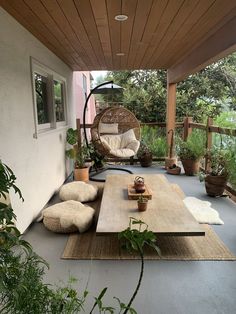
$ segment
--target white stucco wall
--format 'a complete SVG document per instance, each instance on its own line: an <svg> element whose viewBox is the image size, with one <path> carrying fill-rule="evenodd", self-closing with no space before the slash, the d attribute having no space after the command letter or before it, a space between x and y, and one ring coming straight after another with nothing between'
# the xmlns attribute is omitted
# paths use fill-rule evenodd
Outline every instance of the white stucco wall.
<svg viewBox="0 0 236 314"><path fill-rule="evenodd" d="M17 185L21 190L25 200L23 204L12 192L10 195L12 206L17 216L17 226L22 233L35 218L53 194L60 186L64 182L66 174L65 157L65 138L66 128L54 130L53 132L41 135L36 140L33 136L35 129L33 111L33 102L31 82L30 59L30 55L41 63L49 67L67 80L68 120L68 126L75 127L75 111L72 96L72 70L51 52L6 12L0 8L0 159L12 168L17 178Z"/></svg>

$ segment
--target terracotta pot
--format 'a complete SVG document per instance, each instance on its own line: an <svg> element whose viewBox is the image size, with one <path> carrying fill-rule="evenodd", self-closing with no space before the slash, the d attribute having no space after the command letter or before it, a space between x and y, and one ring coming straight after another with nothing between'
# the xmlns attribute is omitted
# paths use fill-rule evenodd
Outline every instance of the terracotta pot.
<svg viewBox="0 0 236 314"><path fill-rule="evenodd" d="M185 175L190 176L192 176L198 173L199 171L200 164L199 160L185 159L186 160L181 160L181 162L182 162L185 173Z"/></svg>
<svg viewBox="0 0 236 314"><path fill-rule="evenodd" d="M165 169L166 169L173 166L175 164L177 164L177 158L175 157L171 158L167 157L165 159Z"/></svg>
<svg viewBox="0 0 236 314"><path fill-rule="evenodd" d="M227 176L217 176L207 175L205 179L205 188L208 195L211 196L215 197L220 196L223 194L226 186L227 180Z"/></svg>
<svg viewBox="0 0 236 314"><path fill-rule="evenodd" d="M148 157L139 158L140 163L142 167L150 167L152 164L152 156Z"/></svg>
<svg viewBox="0 0 236 314"><path fill-rule="evenodd" d="M74 169L74 180L77 181L89 181L89 168L87 167L83 168L78 168Z"/></svg>
<svg viewBox="0 0 236 314"><path fill-rule="evenodd" d="M169 168L168 166L167 171L167 173L170 174L175 175L179 175L181 172L181 168L178 166L177 166L173 168Z"/></svg>
<svg viewBox="0 0 236 314"><path fill-rule="evenodd" d="M148 202L146 201L139 201L137 202L138 206L138 210L141 211L146 211L147 210L147 206Z"/></svg>

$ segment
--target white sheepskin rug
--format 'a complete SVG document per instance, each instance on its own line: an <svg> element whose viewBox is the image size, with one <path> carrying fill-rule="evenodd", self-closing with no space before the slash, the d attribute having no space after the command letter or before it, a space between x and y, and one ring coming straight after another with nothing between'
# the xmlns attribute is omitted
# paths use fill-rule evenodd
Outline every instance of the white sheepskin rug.
<svg viewBox="0 0 236 314"><path fill-rule="evenodd" d="M203 201L198 199L194 197L186 197L183 201L191 213L199 223L221 225L225 223L221 220L217 211L211 207L211 203L207 201Z"/></svg>
<svg viewBox="0 0 236 314"><path fill-rule="evenodd" d="M52 218L58 218L63 229L64 228L68 228L74 225L77 227L80 233L85 232L90 226L92 222L94 214L94 209L88 206L86 206L79 202L72 200L69 201L61 202L47 208L43 210L43 217Z"/></svg>
<svg viewBox="0 0 236 314"><path fill-rule="evenodd" d="M68 183L62 186L60 190L59 195L60 199L64 201L71 200L77 201L80 202L87 202L95 200L97 196L98 191L98 187L81 181L73 181L75 182Z"/></svg>

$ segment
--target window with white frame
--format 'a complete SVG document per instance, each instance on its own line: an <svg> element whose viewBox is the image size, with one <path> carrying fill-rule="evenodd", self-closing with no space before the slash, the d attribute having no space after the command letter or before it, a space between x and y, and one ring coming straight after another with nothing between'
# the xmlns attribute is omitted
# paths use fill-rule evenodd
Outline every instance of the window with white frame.
<svg viewBox="0 0 236 314"><path fill-rule="evenodd" d="M36 134L42 132L49 130L55 129L61 126L66 125L66 79L62 77L52 70L32 59L31 61L32 67L32 76L34 100L35 125L36 129Z"/></svg>

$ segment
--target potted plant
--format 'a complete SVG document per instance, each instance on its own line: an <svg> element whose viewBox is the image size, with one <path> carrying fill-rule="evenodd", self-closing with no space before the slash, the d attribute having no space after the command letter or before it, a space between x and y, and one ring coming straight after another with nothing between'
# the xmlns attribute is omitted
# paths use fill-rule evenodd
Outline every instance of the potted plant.
<svg viewBox="0 0 236 314"><path fill-rule="evenodd" d="M146 211L147 209L148 202L148 198L144 197L143 194L141 194L138 199L137 202L139 212L140 211Z"/></svg>
<svg viewBox="0 0 236 314"><path fill-rule="evenodd" d="M217 197L222 195L224 191L229 177L230 171L230 167L231 161L233 157L233 153L227 149L221 149L214 147L206 153L205 157L206 157L209 163L210 167L206 174L200 174L200 181L205 180L205 185L206 191L209 196Z"/></svg>
<svg viewBox="0 0 236 314"><path fill-rule="evenodd" d="M67 134L66 139L68 144L72 145L72 148L66 150L66 156L74 160L74 180L79 181L88 181L89 179L89 168L87 164L86 165L86 160L89 156L89 150L86 145L81 145L81 147L78 146L78 143L77 130L72 130L74 129L70 128L67 130Z"/></svg>
<svg viewBox="0 0 236 314"><path fill-rule="evenodd" d="M89 143L89 154L92 161L92 165L91 168L96 171L100 170L104 168L105 161L105 157L97 151L93 144L94 143Z"/></svg>
<svg viewBox="0 0 236 314"><path fill-rule="evenodd" d="M152 164L152 153L151 151L145 143L146 142L142 141L140 143L139 151L138 149L137 156L138 158L142 167L150 167Z"/></svg>
<svg viewBox="0 0 236 314"><path fill-rule="evenodd" d="M0 203L0 260L1 282L0 297L1 301L0 308L0 313L84 313L84 306L86 302L88 294L87 287L81 294L73 288L73 284L76 280L71 278L66 286L57 286L55 287L50 284L44 283L45 271L49 266L45 260L34 252L30 244L22 238L20 232L14 225L16 217L10 204L3 203L1 198ZM141 259L141 266L137 285L127 305L118 298L114 297L118 302L117 309L110 306L104 306L103 301L107 288L104 288L95 299L95 301L89 313L117 313L137 313L131 306L140 288L144 272L144 248L147 246L154 249L161 256L160 250L156 244L156 237L153 232L148 230L148 226L143 222L134 218L130 218L129 227L119 234L119 239L122 240L122 247L131 252L133 251L138 252ZM15 184L16 177L11 169L0 161L0 195L5 201L11 188L23 200L21 192Z"/></svg>
<svg viewBox="0 0 236 314"><path fill-rule="evenodd" d="M199 171L200 163L200 159L204 156L205 150L205 138L202 134L198 132L200 130L195 130L195 132L192 132L189 136L186 141L183 140L179 138L177 141L177 147L178 155L183 165L184 170L186 175L192 176L193 175L197 174Z"/></svg>

